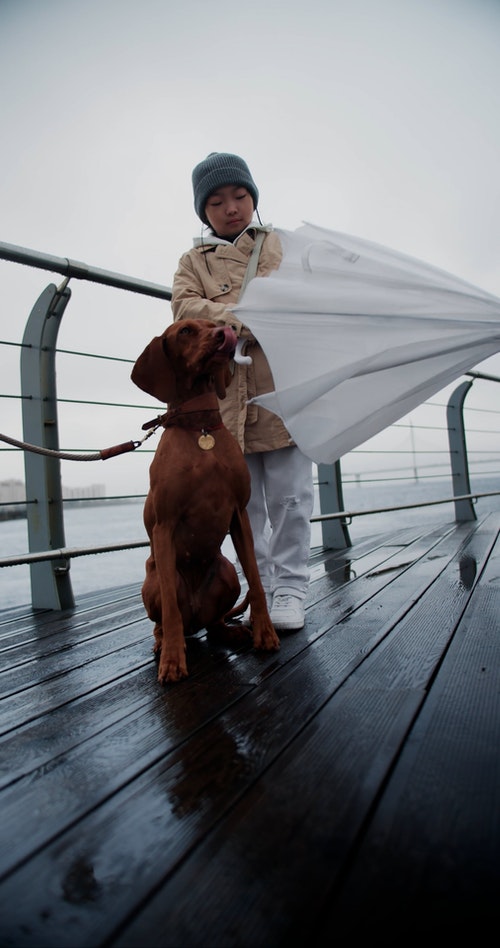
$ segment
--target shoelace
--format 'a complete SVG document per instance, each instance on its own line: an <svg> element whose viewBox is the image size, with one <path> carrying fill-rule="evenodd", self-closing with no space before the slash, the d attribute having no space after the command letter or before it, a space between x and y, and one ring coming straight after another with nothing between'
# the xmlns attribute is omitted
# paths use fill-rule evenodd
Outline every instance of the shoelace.
<svg viewBox="0 0 500 948"><path fill-rule="evenodd" d="M293 597L290 595L277 595L273 600L273 610L275 607L280 608L286 608L290 607L293 603Z"/></svg>

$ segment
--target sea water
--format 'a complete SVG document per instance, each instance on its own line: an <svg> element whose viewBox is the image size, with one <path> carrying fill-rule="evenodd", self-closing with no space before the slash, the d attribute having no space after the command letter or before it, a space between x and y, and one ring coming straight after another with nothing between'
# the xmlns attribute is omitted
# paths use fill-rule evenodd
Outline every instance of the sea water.
<svg viewBox="0 0 500 948"><path fill-rule="evenodd" d="M75 599L86 593L123 585L142 583L145 563L148 554L147 537L143 523L143 500L134 502L79 505L66 504L64 512L65 546L71 548L81 548L144 541L144 547L115 552L72 557L70 575ZM431 482L419 480L396 486L386 482L369 485L343 485L344 510L352 512L408 504L416 504L452 496L449 481ZM452 502L440 505L355 517L347 528L353 541L391 528L396 517L398 526L437 522L450 522L454 520L454 507ZM0 609L31 604L29 567L25 565L0 568ZM27 520L23 519L0 521L0 557L24 555L28 550ZM479 492L500 490L500 475L478 478L474 481L473 490ZM478 501L476 508L478 515L487 511L500 509L500 495ZM313 522L311 546L320 546L322 542L321 525ZM236 559L229 539L224 545L224 554ZM317 500L314 514L321 512Z"/></svg>

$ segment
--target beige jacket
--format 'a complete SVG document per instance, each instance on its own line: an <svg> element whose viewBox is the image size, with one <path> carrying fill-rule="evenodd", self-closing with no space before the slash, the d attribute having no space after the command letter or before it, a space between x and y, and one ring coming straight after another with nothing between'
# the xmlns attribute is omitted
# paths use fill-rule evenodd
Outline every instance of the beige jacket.
<svg viewBox="0 0 500 948"><path fill-rule="evenodd" d="M234 364L234 374L225 398L220 404L223 420L246 454L286 447L294 443L278 416L256 405L247 405L249 398L275 390L270 368L262 349L249 330L226 307L238 300L257 231L264 229L267 233L260 252L257 276L265 276L279 267L282 256L281 244L277 235L270 229L252 225L233 243L210 236L199 242L181 257L173 282L172 295L172 310L175 321L187 318L206 318L220 324L233 326L238 336L247 339L245 354L252 357L251 365Z"/></svg>

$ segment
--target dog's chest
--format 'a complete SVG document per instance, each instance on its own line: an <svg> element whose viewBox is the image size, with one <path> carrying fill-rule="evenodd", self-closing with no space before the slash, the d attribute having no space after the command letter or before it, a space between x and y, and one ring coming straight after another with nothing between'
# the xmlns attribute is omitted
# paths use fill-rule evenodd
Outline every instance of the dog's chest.
<svg viewBox="0 0 500 948"><path fill-rule="evenodd" d="M231 437L226 438L227 432L215 431L210 433L214 443L204 441L200 446L199 439L204 437L202 432L167 431L163 434L150 468L150 489L154 496L156 510L168 510L172 516L192 517L195 509L200 509L206 517L210 517L210 510L218 511L222 508L243 508L249 500L250 480L248 469L240 450Z"/></svg>

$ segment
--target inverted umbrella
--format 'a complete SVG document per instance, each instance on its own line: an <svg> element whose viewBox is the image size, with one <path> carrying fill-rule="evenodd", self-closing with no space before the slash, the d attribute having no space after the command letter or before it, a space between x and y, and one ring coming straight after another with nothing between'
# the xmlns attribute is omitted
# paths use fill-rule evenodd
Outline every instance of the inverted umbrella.
<svg viewBox="0 0 500 948"><path fill-rule="evenodd" d="M251 400L279 415L299 448L316 463L331 463L400 418L475 365L500 350L500 299L442 270L375 243L306 223L295 231L277 230L284 251L281 267L266 277L251 279L234 311L252 332L266 353L274 378L275 391Z"/></svg>

